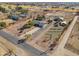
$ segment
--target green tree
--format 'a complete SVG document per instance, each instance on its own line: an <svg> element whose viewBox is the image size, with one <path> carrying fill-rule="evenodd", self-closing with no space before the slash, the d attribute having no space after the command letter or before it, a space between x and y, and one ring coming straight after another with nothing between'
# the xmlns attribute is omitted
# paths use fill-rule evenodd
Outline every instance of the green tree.
<svg viewBox="0 0 79 59"><path fill-rule="evenodd" d="M16 10L22 10L22 7L18 7L20 6L16 7Z"/></svg>
<svg viewBox="0 0 79 59"><path fill-rule="evenodd" d="M31 34L27 34L26 36L25 34L25 39L30 40L32 40L32 35Z"/></svg>
<svg viewBox="0 0 79 59"><path fill-rule="evenodd" d="M28 10L27 10L22 9L18 11L22 13L20 14L28 13Z"/></svg>
<svg viewBox="0 0 79 59"><path fill-rule="evenodd" d="M46 17L44 16L40 16L38 15L36 19L37 20L41 21L42 20Z"/></svg>
<svg viewBox="0 0 79 59"><path fill-rule="evenodd" d="M4 22L0 22L0 29L1 29L6 27L6 23Z"/></svg>
<svg viewBox="0 0 79 59"><path fill-rule="evenodd" d="M4 13L6 12L5 8L4 8L0 6L0 11Z"/></svg>

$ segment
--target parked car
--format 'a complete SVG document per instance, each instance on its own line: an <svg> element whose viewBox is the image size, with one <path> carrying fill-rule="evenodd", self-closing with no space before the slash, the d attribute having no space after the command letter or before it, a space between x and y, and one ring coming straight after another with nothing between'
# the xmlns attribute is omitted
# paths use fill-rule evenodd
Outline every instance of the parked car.
<svg viewBox="0 0 79 59"><path fill-rule="evenodd" d="M56 22L54 23L54 27L58 27L59 24Z"/></svg>
<svg viewBox="0 0 79 59"><path fill-rule="evenodd" d="M60 22L59 25L62 26L66 26L67 22L66 24L66 21L62 21L64 22Z"/></svg>
<svg viewBox="0 0 79 59"><path fill-rule="evenodd" d="M17 44L24 43L25 41L25 39L22 39L18 40Z"/></svg>

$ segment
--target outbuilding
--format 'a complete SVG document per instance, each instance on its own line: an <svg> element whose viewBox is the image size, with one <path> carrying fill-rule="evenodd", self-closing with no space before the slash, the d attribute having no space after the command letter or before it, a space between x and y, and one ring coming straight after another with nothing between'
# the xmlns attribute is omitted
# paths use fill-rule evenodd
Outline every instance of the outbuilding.
<svg viewBox="0 0 79 59"><path fill-rule="evenodd" d="M46 27L46 24L44 22L40 21L39 21L34 25L41 28L42 28Z"/></svg>

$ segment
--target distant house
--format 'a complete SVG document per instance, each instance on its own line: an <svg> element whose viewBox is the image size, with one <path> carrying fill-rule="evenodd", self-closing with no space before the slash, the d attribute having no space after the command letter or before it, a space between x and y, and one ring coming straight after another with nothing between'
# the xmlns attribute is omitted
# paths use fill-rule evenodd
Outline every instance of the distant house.
<svg viewBox="0 0 79 59"><path fill-rule="evenodd" d="M20 17L16 15L12 15L10 18L13 20L18 20L19 18Z"/></svg>
<svg viewBox="0 0 79 59"><path fill-rule="evenodd" d="M27 16L27 14L21 14L18 16L23 18Z"/></svg>

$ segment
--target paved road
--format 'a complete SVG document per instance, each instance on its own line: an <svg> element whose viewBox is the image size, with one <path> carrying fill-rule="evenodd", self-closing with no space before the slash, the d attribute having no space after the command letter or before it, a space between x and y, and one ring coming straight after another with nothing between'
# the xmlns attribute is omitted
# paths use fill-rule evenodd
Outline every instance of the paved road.
<svg viewBox="0 0 79 59"><path fill-rule="evenodd" d="M41 56L39 55L43 52L41 51L40 51L26 43L18 44L17 43L19 39L20 38L15 37L17 36L12 36L11 34L7 33L2 30L0 30L0 36L4 37L5 38L12 43L25 50L25 51L29 51L33 56ZM42 56L47 56L46 52L45 54L41 55Z"/></svg>
<svg viewBox="0 0 79 59"><path fill-rule="evenodd" d="M66 32L65 31L65 35L61 38L60 37L61 42L60 43L55 51L54 55L59 55L56 53L60 53L60 52L64 47L67 42L71 32L78 18L78 16L75 16L72 22L69 26ZM62 40L61 41L61 39L62 39Z"/></svg>

